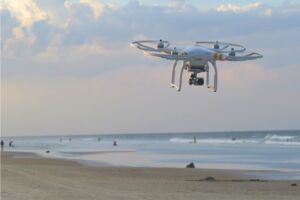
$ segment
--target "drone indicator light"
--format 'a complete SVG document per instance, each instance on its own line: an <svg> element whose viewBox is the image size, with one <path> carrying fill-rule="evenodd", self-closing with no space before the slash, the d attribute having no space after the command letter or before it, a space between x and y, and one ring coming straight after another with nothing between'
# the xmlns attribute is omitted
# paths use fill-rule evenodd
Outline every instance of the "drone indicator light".
<svg viewBox="0 0 300 200"><path fill-rule="evenodd" d="M223 54L219 54L219 60L223 60L224 59Z"/></svg>
<svg viewBox="0 0 300 200"><path fill-rule="evenodd" d="M220 61L224 60L224 58L223 54L219 53L214 53L213 56L214 60L222 60Z"/></svg>

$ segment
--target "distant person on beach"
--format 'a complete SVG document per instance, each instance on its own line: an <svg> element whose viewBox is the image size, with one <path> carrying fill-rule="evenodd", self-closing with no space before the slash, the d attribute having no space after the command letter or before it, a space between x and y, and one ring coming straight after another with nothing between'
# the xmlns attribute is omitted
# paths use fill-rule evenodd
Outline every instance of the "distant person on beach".
<svg viewBox="0 0 300 200"><path fill-rule="evenodd" d="M193 137L194 141L194 144L198 143L197 142L197 140L195 136Z"/></svg>
<svg viewBox="0 0 300 200"><path fill-rule="evenodd" d="M113 146L117 146L117 142L115 140L113 143Z"/></svg>
<svg viewBox="0 0 300 200"><path fill-rule="evenodd" d="M13 141L10 141L9 143L9 147L13 147Z"/></svg>
<svg viewBox="0 0 300 200"><path fill-rule="evenodd" d="M101 137L98 137L97 141L98 140L99 143L101 141Z"/></svg>
<svg viewBox="0 0 300 200"><path fill-rule="evenodd" d="M61 144L63 139L61 136L60 139Z"/></svg>
<svg viewBox="0 0 300 200"><path fill-rule="evenodd" d="M1 141L1 151L3 151L4 145L4 141L2 139Z"/></svg>

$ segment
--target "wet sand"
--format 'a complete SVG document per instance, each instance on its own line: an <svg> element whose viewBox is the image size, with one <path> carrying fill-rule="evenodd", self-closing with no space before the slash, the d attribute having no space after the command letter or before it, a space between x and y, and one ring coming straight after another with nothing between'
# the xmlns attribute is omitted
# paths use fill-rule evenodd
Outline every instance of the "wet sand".
<svg viewBox="0 0 300 200"><path fill-rule="evenodd" d="M67 160L47 158L42 158L31 154L9 153L5 152L1 154L1 199L6 200L50 200L54 199L73 200L92 199L115 200L152 200L165 199L163 200L204 199L210 200L217 199L227 200L236 199L278 199L297 200L300 195L300 181L271 181L251 180L240 175L240 172L219 170L166 168L141 168L119 167L95 167L83 165L77 162ZM206 180L207 177L214 177L215 180ZM291 186L294 182L298 186Z"/></svg>

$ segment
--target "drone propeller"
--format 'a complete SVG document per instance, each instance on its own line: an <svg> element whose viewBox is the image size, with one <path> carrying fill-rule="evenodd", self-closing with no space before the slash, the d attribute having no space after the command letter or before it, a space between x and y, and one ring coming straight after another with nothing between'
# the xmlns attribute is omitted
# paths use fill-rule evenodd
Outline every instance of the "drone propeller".
<svg viewBox="0 0 300 200"><path fill-rule="evenodd" d="M131 43L131 45L136 47L141 50L145 51L156 52L160 52L165 49L167 48L171 45L170 42L162 40L156 41L158 40L145 40L141 41L136 41ZM155 46L156 44L156 48Z"/></svg>
<svg viewBox="0 0 300 200"><path fill-rule="evenodd" d="M203 46L205 47L209 46L214 48L213 49L220 53L229 53L232 51L227 49L230 47L235 48L234 52L235 51L237 53L241 53L245 51L247 49L241 45L232 43L221 42L217 41L216 42L212 41L199 41L195 43L197 44L195 45L199 46Z"/></svg>
<svg viewBox="0 0 300 200"><path fill-rule="evenodd" d="M250 53L249 53L245 55L238 55L240 56L231 55L229 54L228 56L224 56L223 59L223 60L232 61L240 61L253 60L258 59L264 57L261 54L254 52Z"/></svg>
<svg viewBox="0 0 300 200"><path fill-rule="evenodd" d="M161 40L157 41L158 40L146 40L142 41L136 41L131 43L132 46L136 47L141 50L144 51L145 54L170 60L183 60L187 58L187 53L185 52L181 49L177 49L176 47L172 48L169 48L171 44L169 43L171 42Z"/></svg>

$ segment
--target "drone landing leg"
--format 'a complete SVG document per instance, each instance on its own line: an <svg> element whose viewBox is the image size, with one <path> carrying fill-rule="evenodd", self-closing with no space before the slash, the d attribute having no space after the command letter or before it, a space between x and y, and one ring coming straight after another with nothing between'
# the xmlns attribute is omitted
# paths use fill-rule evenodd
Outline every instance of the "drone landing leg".
<svg viewBox="0 0 300 200"><path fill-rule="evenodd" d="M177 89L178 92L180 92L182 84L182 82L183 72L185 68L185 64L183 62L183 65L181 69L179 83L179 87Z"/></svg>
<svg viewBox="0 0 300 200"><path fill-rule="evenodd" d="M217 87L218 75L217 71L216 62L214 62L216 61L212 62L212 64L214 71L214 82L213 91L216 92L217 91Z"/></svg>
<svg viewBox="0 0 300 200"><path fill-rule="evenodd" d="M173 66L172 71L171 86L173 89L175 86L175 71L177 64L177 60L175 60Z"/></svg>
<svg viewBox="0 0 300 200"><path fill-rule="evenodd" d="M209 65L207 62L206 69L206 73L207 71L206 76L206 80L207 88L211 87L209 85Z"/></svg>
<svg viewBox="0 0 300 200"><path fill-rule="evenodd" d="M183 72L185 68L185 65L184 61L180 72L179 80L179 84L178 87L175 83L175 69L177 65L177 59L174 63L172 73L171 87L173 88L177 88L175 89L179 92L181 90L182 82Z"/></svg>

